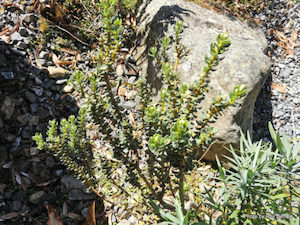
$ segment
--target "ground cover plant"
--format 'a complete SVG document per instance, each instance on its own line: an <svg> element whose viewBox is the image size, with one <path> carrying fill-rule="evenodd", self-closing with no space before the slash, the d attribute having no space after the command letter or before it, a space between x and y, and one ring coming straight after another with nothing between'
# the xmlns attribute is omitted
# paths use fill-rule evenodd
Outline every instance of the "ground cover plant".
<svg viewBox="0 0 300 225"><path fill-rule="evenodd" d="M72 80L82 98L82 107L77 117L71 116L58 122L54 120L50 122L45 142L40 134L36 134L33 138L40 149L52 151L75 175L92 188L108 205L122 207L126 212L147 223L152 223L158 218L151 215L151 208L146 200L151 199L156 200L164 209L174 209L173 205L167 201L178 195L183 209L187 198L184 193L186 172L195 170L198 151L205 151L213 137L214 131L210 126L227 107L235 105L237 100L245 95L245 86L236 86L229 96L216 96L216 99L212 99L210 107L198 118L199 105L208 90L209 74L219 64L219 54L224 53L231 43L227 34L219 34L216 42L211 44L210 55L205 57L206 66L203 70L203 74L194 85L183 84L179 81L177 69L181 59L190 52L180 42L180 37L183 27L181 22L177 22L175 28L174 45L177 56L174 62L169 60L166 55L166 51L171 43L171 38L165 37L162 41L160 49L151 48L151 53L159 62L162 68L163 80L165 87L161 90L159 103L151 102L149 90L145 79L141 78L136 84L128 84L120 82L115 75L117 63L122 45L122 21L115 12L117 1L107 0L101 2L101 17L103 33L100 37L98 49L94 53L93 58L95 70L87 74L79 70L75 72ZM120 106L120 97L116 93L117 88L120 83L129 90L136 92L137 106L130 110ZM95 133L97 138L92 137Z"/></svg>

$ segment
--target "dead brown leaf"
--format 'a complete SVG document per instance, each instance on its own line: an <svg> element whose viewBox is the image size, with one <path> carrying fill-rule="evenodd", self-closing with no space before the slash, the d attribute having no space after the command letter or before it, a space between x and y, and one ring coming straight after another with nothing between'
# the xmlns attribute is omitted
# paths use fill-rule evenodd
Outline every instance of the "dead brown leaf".
<svg viewBox="0 0 300 225"><path fill-rule="evenodd" d="M285 49L285 53L284 58L286 55L290 55L294 56L294 49L300 46L296 43L298 35L298 34L297 30L294 30L289 38L288 38L282 33L277 30L275 31L280 42L277 43L278 46L283 47L284 51Z"/></svg>
<svg viewBox="0 0 300 225"><path fill-rule="evenodd" d="M7 213L9 214L4 215L1 217L0 218L3 220L7 220L15 218L19 216L21 214L17 212L10 212L12 213Z"/></svg>
<svg viewBox="0 0 300 225"><path fill-rule="evenodd" d="M46 205L46 206L48 213L49 221L48 219L47 225L63 225L63 223L61 219L56 211L52 206L48 205Z"/></svg>
<svg viewBox="0 0 300 225"><path fill-rule="evenodd" d="M77 52L69 48L62 48L64 47L60 48L60 50L67 53L72 55L76 55Z"/></svg>
<svg viewBox="0 0 300 225"><path fill-rule="evenodd" d="M95 200L92 205L89 208L88 212L84 225L96 225L95 210Z"/></svg>
<svg viewBox="0 0 300 225"><path fill-rule="evenodd" d="M58 57L57 57L55 53L52 53L52 60L57 67L59 67L59 63L60 61Z"/></svg>
<svg viewBox="0 0 300 225"><path fill-rule="evenodd" d="M285 87L279 85L273 82L271 82L271 86L273 90L277 90L278 92L286 94L285 93L287 92Z"/></svg>
<svg viewBox="0 0 300 225"><path fill-rule="evenodd" d="M297 40L298 34L297 30L294 30L291 35L291 41L295 42Z"/></svg>
<svg viewBox="0 0 300 225"><path fill-rule="evenodd" d="M73 213L68 213L67 216L68 217L72 219L77 220L81 219L81 216L79 214Z"/></svg>

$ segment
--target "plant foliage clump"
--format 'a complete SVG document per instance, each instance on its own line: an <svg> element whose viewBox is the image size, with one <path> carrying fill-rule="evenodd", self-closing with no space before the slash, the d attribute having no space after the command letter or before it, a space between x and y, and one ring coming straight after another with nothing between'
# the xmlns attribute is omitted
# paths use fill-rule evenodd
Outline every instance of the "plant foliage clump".
<svg viewBox="0 0 300 225"><path fill-rule="evenodd" d="M173 63L166 56L166 51L171 42L170 37L165 37L162 41L160 49L151 48L151 55L161 63L164 87L161 89L159 101L155 103L151 101L149 88L144 78L133 84L124 83L116 75L117 60L121 57L122 37L123 29L121 20L115 12L116 0L104 0L100 2L103 34L100 36L98 49L93 54L95 69L87 73L78 70L74 73L72 81L82 98L82 107L78 117L72 116L59 122L54 120L50 122L46 140L38 133L33 138L40 149L51 151L72 171L85 183L89 185L108 205L118 207L133 215L139 220L152 224L155 217L149 218L151 208L146 200L152 199L165 209L175 209L169 200L178 195L181 207L184 208L188 196L185 192L186 180L186 173L193 170L197 164L197 156L199 151L204 152L211 142L215 131L210 126L227 107L235 105L237 100L244 96L246 91L245 87L241 85L234 88L230 96L218 96L212 100L208 109L199 116L200 110L200 104L208 90L208 75L219 64L219 57L230 45L229 37L226 33L218 35L216 42L211 44L210 55L205 57L206 66L198 81L191 85L180 83L177 69L181 59L189 53L185 46L180 43L180 35L183 29L183 22L177 22L175 28L175 38L174 45L177 56ZM117 91L120 85L136 93L136 106L129 108L123 106L121 97Z"/></svg>

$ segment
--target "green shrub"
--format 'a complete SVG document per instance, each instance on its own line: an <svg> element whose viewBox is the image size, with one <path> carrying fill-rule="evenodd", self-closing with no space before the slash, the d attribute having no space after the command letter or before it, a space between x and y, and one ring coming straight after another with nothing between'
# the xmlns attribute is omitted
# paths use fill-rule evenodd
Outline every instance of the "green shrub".
<svg viewBox="0 0 300 225"><path fill-rule="evenodd" d="M236 104L236 100L244 96L246 91L244 86L236 86L229 97L219 96L211 101L210 107L199 117L200 104L208 90L208 75L217 65L219 61L219 54L223 53L231 43L227 34L218 35L216 43L211 44L210 57L206 56L205 61L207 65L198 81L192 85L182 84L178 78L177 68L180 60L190 52L180 42L180 34L183 28L182 22L176 22L174 44L177 55L175 62L169 61L166 56L166 50L171 42L170 37L165 37L162 41L160 49L151 48L151 54L161 63L164 87L160 90L160 98L157 103L151 102L149 88L143 77L135 84L122 83L115 74L118 59L122 45L122 22L114 11L116 1L110 0L101 1L101 18L103 25L103 32L100 37L98 49L93 54L95 69L85 75L82 71L76 71L72 80L77 90L81 95L81 109L78 117L71 116L67 119L61 120L59 124L54 120L50 122L46 140L38 133L33 138L40 149L51 151L79 178L88 185L110 206L116 206L127 212L124 216L132 215L148 224L153 224L157 217L151 215L151 208L147 200L152 199L165 209L174 209L175 207L167 201L178 194L183 209L187 198L185 191L186 179L197 165L197 156L199 151L205 151L211 142L215 131L210 126L226 108ZM131 109L126 109L120 104L121 100L116 91L120 84L132 91L136 91L137 106Z"/></svg>
<svg viewBox="0 0 300 225"><path fill-rule="evenodd" d="M223 168L217 159L220 175L220 180L223 184L221 189L218 190L219 194L216 200L208 193L206 197L208 201L208 205L222 214L216 220L216 224L299 224L300 214L300 191L299 187L300 171L300 142L293 146L289 143L284 133L281 139L279 133L276 134L271 124L269 124L270 132L274 143L276 147L276 151L271 150L273 145L260 142L256 143L252 143L250 137L246 139L243 134L241 137L240 154L238 156L231 148L232 158L228 157L230 170Z"/></svg>

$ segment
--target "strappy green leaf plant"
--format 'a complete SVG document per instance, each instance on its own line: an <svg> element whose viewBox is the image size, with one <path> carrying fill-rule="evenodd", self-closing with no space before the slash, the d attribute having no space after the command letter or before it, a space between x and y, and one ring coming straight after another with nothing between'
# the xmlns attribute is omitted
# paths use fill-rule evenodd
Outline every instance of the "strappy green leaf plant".
<svg viewBox="0 0 300 225"><path fill-rule="evenodd" d="M40 149L51 151L79 178L93 189L108 205L116 210L126 211L120 218L132 215L148 224L154 224L157 217L151 214L152 210L147 200L152 199L164 209L174 209L174 205L167 201L178 194L181 208L184 209L187 196L185 192L186 173L193 170L197 165L199 151L204 152L212 141L215 132L210 126L226 108L237 104L237 100L244 96L247 89L242 85L235 87L229 96L218 96L212 100L208 109L200 115L200 104L208 90L209 73L216 69L219 62L219 57L230 45L229 37L226 33L218 35L216 42L211 44L210 55L204 58L208 66L203 68L203 73L195 84L184 84L180 82L177 68L181 59L190 52L185 46L181 44L180 37L183 27L182 22L177 22L175 28L174 45L177 58L173 61L167 57L166 51L170 46L171 40L168 36L162 40L161 48L151 48L151 53L159 62L162 68L163 82L164 86L161 90L158 102L152 102L148 85L144 77L134 84L123 83L122 78L116 76L116 69L117 63L121 56L120 50L122 46L122 22L114 11L116 1L110 0L102 0L101 5L101 18L103 25L103 33L100 37L98 49L93 53L94 70L87 73L78 70L74 73L72 81L76 89L81 95L81 109L78 117L72 116L67 120L63 119L59 123L54 120L50 122L46 139L44 141L41 134L36 134L33 138ZM124 107L124 98L117 93L120 86L136 93L136 107Z"/></svg>
<svg viewBox="0 0 300 225"><path fill-rule="evenodd" d="M281 138L278 132L276 134L270 122L269 128L276 150L272 150L272 143L264 143L261 141L253 144L248 133L247 140L242 133L240 143L240 151L238 155L231 147L232 157L226 156L229 161L230 170L226 170L217 159L222 187L217 189L219 194L216 199L209 190L204 197L207 199L206 206L220 213L213 224L299 224L300 218L300 191L299 187L300 173L300 143L291 144L284 133ZM208 216L213 217L208 212Z"/></svg>

